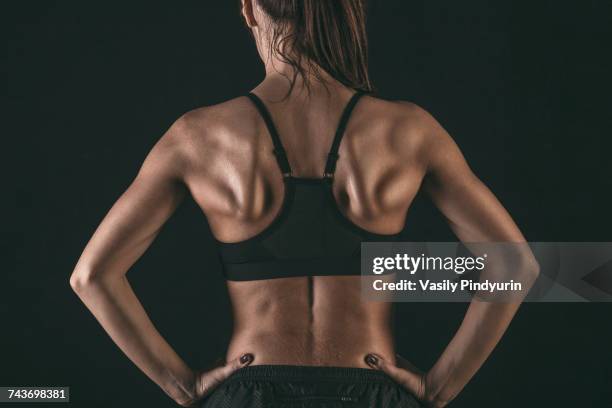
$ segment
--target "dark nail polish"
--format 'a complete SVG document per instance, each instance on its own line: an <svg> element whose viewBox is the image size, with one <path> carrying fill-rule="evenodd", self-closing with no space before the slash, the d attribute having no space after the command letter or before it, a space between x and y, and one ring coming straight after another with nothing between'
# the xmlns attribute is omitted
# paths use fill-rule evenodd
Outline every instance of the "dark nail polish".
<svg viewBox="0 0 612 408"><path fill-rule="evenodd" d="M370 354L368 355L367 355L365 360L367 364L371 365L372 366L376 366L378 363L378 358L375 356L371 354Z"/></svg>
<svg viewBox="0 0 612 408"><path fill-rule="evenodd" d="M253 355L249 353L242 355L240 359L240 363L244 364L251 363L249 362L253 361Z"/></svg>

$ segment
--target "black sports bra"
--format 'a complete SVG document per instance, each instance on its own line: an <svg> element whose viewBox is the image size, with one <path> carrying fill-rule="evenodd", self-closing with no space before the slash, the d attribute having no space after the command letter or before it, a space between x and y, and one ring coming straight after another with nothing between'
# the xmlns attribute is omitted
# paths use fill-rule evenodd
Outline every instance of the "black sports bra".
<svg viewBox="0 0 612 408"><path fill-rule="evenodd" d="M340 212L333 194L333 178L338 156L339 146L352 111L364 92L358 92L353 95L342 113L328 157L322 178L310 178L294 177L279 136L269 112L260 98L251 92L247 95L257 108L264 120L271 136L274 148L273 152L283 175L284 185L284 198L279 212L269 226L251 238L236 243L225 243L217 240L218 248L226 279L233 281L243 281L302 276L347 275L360 275L360 253L362 241L395 241L400 234L379 234L368 231L356 225Z"/></svg>

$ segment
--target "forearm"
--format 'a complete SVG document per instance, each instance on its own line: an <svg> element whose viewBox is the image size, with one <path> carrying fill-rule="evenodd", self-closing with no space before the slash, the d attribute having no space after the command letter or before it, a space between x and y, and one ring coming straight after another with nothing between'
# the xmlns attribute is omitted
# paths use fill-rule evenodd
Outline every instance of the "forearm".
<svg viewBox="0 0 612 408"><path fill-rule="evenodd" d="M155 328L135 294L125 276L110 276L106 278L99 278L89 282L79 283L76 279L72 283L76 293L92 313L119 348L152 380L157 384L173 399L179 403L193 400L195 395L194 373L176 353Z"/></svg>
<svg viewBox="0 0 612 408"><path fill-rule="evenodd" d="M485 302L474 299L471 303L459 329L438 360L425 377L426 400L434 406L444 406L449 402L460 392L481 366L490 354L507 328L518 308L521 303L497 303Z"/></svg>

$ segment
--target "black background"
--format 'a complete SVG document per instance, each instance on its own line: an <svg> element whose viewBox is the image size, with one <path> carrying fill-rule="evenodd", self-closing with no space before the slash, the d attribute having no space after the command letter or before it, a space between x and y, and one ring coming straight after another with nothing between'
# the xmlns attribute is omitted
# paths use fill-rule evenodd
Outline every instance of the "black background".
<svg viewBox="0 0 612 408"><path fill-rule="evenodd" d="M178 116L195 107L217 103L248 91L263 78L263 69L234 1L167 2L163 3L49 1L2 5L2 72L3 84L2 161L10 192L3 199L2 246L6 265L1 280L0 385L71 386L71 406L88 407L175 406L115 346L69 288L68 279L81 250L112 203L129 184L149 149ZM476 173L491 187L531 241L612 241L609 212L612 166L610 162L610 1L483 1L382 0L369 5L371 76L381 96L410 100L430 111L456 139ZM458 407L612 406L612 304L537 304L524 304L494 353L451 406ZM231 327L227 296L206 222L198 208L190 200L182 206L147 253L127 275L158 329L192 367L199 367L224 354ZM396 323L398 351L424 369L432 365L461 321L466 304L409 304L399 304ZM441 217L425 199L418 199L407 219L406 239L447 241L453 238Z"/></svg>

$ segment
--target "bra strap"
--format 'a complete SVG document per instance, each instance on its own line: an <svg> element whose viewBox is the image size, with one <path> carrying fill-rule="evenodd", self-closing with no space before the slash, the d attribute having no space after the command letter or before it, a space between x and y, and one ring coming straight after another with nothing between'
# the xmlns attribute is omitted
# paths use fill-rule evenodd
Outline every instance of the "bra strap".
<svg viewBox="0 0 612 408"><path fill-rule="evenodd" d="M357 91L351 98L344 109L339 122L326 163L324 174L324 178L332 178L334 174L336 166L336 163L339 157L338 152L341 141L352 112L359 99L364 93L364 91Z"/></svg>
<svg viewBox="0 0 612 408"><path fill-rule="evenodd" d="M254 103L265 122L274 146L273 152L276 158L277 162L284 177L287 177L291 176L291 168L284 148L281 141L277 130L272 119L271 115L262 100L258 96L253 93L249 92L246 96Z"/></svg>

